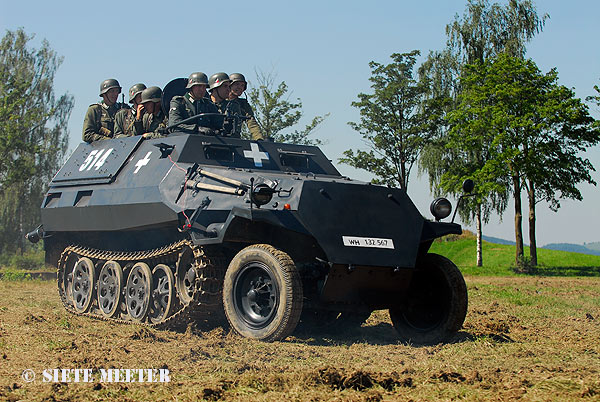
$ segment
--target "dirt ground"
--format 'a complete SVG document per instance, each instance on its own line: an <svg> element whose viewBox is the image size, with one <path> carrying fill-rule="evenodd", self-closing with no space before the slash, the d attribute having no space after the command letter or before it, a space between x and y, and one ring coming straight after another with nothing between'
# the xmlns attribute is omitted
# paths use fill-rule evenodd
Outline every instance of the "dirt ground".
<svg viewBox="0 0 600 402"><path fill-rule="evenodd" d="M126 401L159 400L173 401L218 400L243 401L335 401L528 400L545 401L600 400L600 278L538 278L468 277L469 311L463 329L452 343L423 347L399 344L386 311L375 312L362 327L343 335L299 333L281 342L265 343L243 339L220 327L205 331L190 328L184 333L158 331L137 326L108 323L71 315L62 308L54 282L0 282L0 400L23 401L121 400ZM169 382L102 382L100 373L109 369L120 369L121 376L129 369L156 369L153 374L168 370ZM63 383L58 370L58 382L53 382L54 369L88 369L92 376L91 382L74 382L74 371L65 377L71 381Z"/></svg>

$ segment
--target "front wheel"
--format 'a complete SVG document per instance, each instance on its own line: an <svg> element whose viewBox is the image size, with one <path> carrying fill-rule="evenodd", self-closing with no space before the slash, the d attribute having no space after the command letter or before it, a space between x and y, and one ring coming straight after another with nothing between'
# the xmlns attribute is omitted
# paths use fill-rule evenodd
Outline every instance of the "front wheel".
<svg viewBox="0 0 600 402"><path fill-rule="evenodd" d="M390 318L402 341L417 344L434 344L446 341L451 337L461 328L466 316L468 301L467 288L462 274L453 262L446 258L436 254L430 253L418 261L404 302L390 309Z"/></svg>
<svg viewBox="0 0 600 402"><path fill-rule="evenodd" d="M263 244L258 244L244 248L233 258L225 274L223 292L223 302L226 315L230 324L235 331L244 337L266 341L274 341L282 339L291 334L297 325L302 309L302 285L299 274L294 263L287 254L269 245Z"/></svg>

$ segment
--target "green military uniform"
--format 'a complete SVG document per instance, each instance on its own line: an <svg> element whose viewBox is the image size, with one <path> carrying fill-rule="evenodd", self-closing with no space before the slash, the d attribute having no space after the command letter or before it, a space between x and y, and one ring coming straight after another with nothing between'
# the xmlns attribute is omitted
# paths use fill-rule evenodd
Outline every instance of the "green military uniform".
<svg viewBox="0 0 600 402"><path fill-rule="evenodd" d="M187 118L204 113L218 113L217 107L210 100L205 98L199 99L194 99L189 92L182 96L177 96L173 97L170 103L170 108L168 121L170 126L176 124ZM221 128L218 121L217 116L204 116L199 118L194 122L179 125L171 131L181 131L189 133L196 133L204 131L203 129L207 129L217 130Z"/></svg>
<svg viewBox="0 0 600 402"><path fill-rule="evenodd" d="M241 126L242 120L235 117L239 116L243 116L239 103L229 100L222 100L221 102L215 105L217 106L219 113L224 114L226 119L222 125L224 130L224 135L236 138L241 138Z"/></svg>
<svg viewBox="0 0 600 402"><path fill-rule="evenodd" d="M144 114L143 119L143 125L142 134L150 133L152 134L146 138L157 138L162 137L166 135L164 130L167 126L168 122L167 118L161 110L158 115L150 114Z"/></svg>
<svg viewBox="0 0 600 402"><path fill-rule="evenodd" d="M115 116L118 111L123 108L127 108L129 107L121 103L116 103L111 106L106 105L104 101L89 106L84 119L82 136L84 141L90 143L94 141L113 138L115 136L114 131Z"/></svg>
<svg viewBox="0 0 600 402"><path fill-rule="evenodd" d="M136 120L137 110L133 109L122 109L117 112L115 116L115 120L114 131L115 137L124 137L131 136L140 135L144 133L141 120Z"/></svg>
<svg viewBox="0 0 600 402"><path fill-rule="evenodd" d="M233 103L234 102L239 104L239 108L242 116L246 117L246 123L251 135L252 140L265 140L259 125L254 116L254 112L247 99L243 98L237 98L230 101ZM241 125L241 120L239 124Z"/></svg>

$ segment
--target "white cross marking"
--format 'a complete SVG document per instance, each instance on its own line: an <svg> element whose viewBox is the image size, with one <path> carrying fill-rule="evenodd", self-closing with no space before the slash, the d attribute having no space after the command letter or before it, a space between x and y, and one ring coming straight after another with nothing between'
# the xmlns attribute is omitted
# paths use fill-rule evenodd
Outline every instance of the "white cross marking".
<svg viewBox="0 0 600 402"><path fill-rule="evenodd" d="M152 151L149 151L143 159L138 160L138 161L135 166L136 166L136 168L133 173L138 173L138 172L141 168L142 167L148 164L150 160L150 158L149 158L152 153Z"/></svg>
<svg viewBox="0 0 600 402"><path fill-rule="evenodd" d="M254 163L256 167L262 167L262 161L263 159L267 161L269 160L269 158L268 153L260 151L257 143L251 143L250 146L251 146L251 150L250 151L246 150L244 150L244 156L249 159L253 159Z"/></svg>

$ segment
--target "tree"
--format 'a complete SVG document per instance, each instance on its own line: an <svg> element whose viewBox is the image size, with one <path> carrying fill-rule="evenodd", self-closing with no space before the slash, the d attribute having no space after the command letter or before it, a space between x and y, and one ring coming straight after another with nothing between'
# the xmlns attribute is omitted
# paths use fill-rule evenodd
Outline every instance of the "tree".
<svg viewBox="0 0 600 402"><path fill-rule="evenodd" d="M373 94L359 93L358 100L351 104L359 109L361 118L359 123L349 122L350 126L361 134L366 143L371 147L370 151L356 150L346 150L340 162L371 172L377 177L372 182L401 188L407 190L411 170L418 157L419 153L430 137L425 123L423 111L420 107L423 95L428 89L414 78L414 68L419 51L415 50L409 53L391 54L392 63L386 65L370 61L372 75L369 79L372 84Z"/></svg>
<svg viewBox="0 0 600 402"><path fill-rule="evenodd" d="M535 6L531 0L511 0L504 6L497 3L490 4L488 0L469 0L463 17L456 16L453 22L446 26L447 45L444 50L431 53L420 69L421 79L429 79L431 83L431 90L426 100L434 112L430 113L432 129L437 131L437 141L423 151L419 167L420 172L428 172L431 187L441 193L457 195L460 191L460 178L454 181L457 187L442 187L440 180L444 171L461 165L451 154L446 158L440 157L442 153L452 151L445 143L449 128L447 116L456 106L457 99L461 92L460 78L466 65L477 62L481 63L501 53L506 53L516 57L523 57L526 50L525 44L542 30L549 15L538 16ZM482 247L482 221L487 223L493 211L501 215L506 207L508 195L505 191L498 193L482 193L483 188L478 187L478 197L474 198L475 202L464 203L460 213L462 220L468 222L474 219L477 223L477 266L483 266ZM474 168L478 164L480 169L483 165L484 149L461 156L477 158L472 161L464 161L464 165ZM517 244L517 250L522 256L523 242ZM471 173L465 172L462 179L469 178ZM450 160L454 160L451 166L445 164ZM444 186L448 186L452 182L445 182Z"/></svg>
<svg viewBox="0 0 600 402"><path fill-rule="evenodd" d="M524 187L527 191L529 206L529 236L531 265L537 265L536 227L536 204L544 200L550 204L550 209L556 212L560 207L560 199L573 199L581 201L582 197L577 185L583 182L596 185L591 174L595 169L589 160L581 156L587 148L600 143L600 128L589 114L588 109L572 90L558 84L558 74L555 68L544 76L533 64L529 69L540 84L540 100L536 103L535 113L531 119L537 124L522 140L521 146L524 153Z"/></svg>
<svg viewBox="0 0 600 402"><path fill-rule="evenodd" d="M15 31L7 31L0 44L0 248L4 251L13 251L24 247L23 237L25 232L39 223L40 217L39 208L47 185L63 160L68 141L67 122L73 106L73 96L66 94L56 98L53 90L54 76L63 59L50 48L49 43L44 40L38 49L30 48L30 42L34 37L26 34L22 28Z"/></svg>
<svg viewBox="0 0 600 402"><path fill-rule="evenodd" d="M302 130L287 130L297 124L303 116L301 99L297 98L295 102L290 101L291 94L285 81L275 84L276 75L272 73L265 74L261 71L257 71L258 88L250 86L248 90L249 102L254 110L256 119L265 137L277 142L308 145L319 145L322 141L309 137L326 118L329 114L314 117L310 123ZM243 132L244 138L250 138L249 133Z"/></svg>
<svg viewBox="0 0 600 402"><path fill-rule="evenodd" d="M459 141L469 149L482 149L487 155L483 164L473 170L472 174L490 183L495 183L499 186L510 184L515 202L515 233L517 245L523 243L521 228L522 219L521 190L526 189L529 202L530 251L531 264L537 265L537 258L535 236L535 204L542 200L549 202L554 210L560 207L559 198L582 199L577 185L582 182L595 184L590 175L594 168L588 160L580 156L587 148L600 142L600 132L593 127L594 120L590 117L586 106L568 89L558 84L558 75L555 69L543 75L533 61L501 54L495 58L482 63L478 62L467 69L461 81L463 87L456 110L448 114L453 126L450 132L451 141ZM523 254L516 249L516 265L522 264Z"/></svg>
<svg viewBox="0 0 600 402"><path fill-rule="evenodd" d="M586 99L587 101L592 102L597 105L600 106L600 87L597 85L596 85L593 87L596 93L596 95L592 96L588 96Z"/></svg>
<svg viewBox="0 0 600 402"><path fill-rule="evenodd" d="M468 0L467 9L462 18L456 16L454 21L445 28L448 39L447 45L462 64L472 64L477 61L482 62L501 53L506 53L512 56L523 58L526 51L525 44L542 30L549 15L545 14L540 18L537 13L534 3L530 0L511 0L504 7L497 3L490 4L488 0Z"/></svg>

